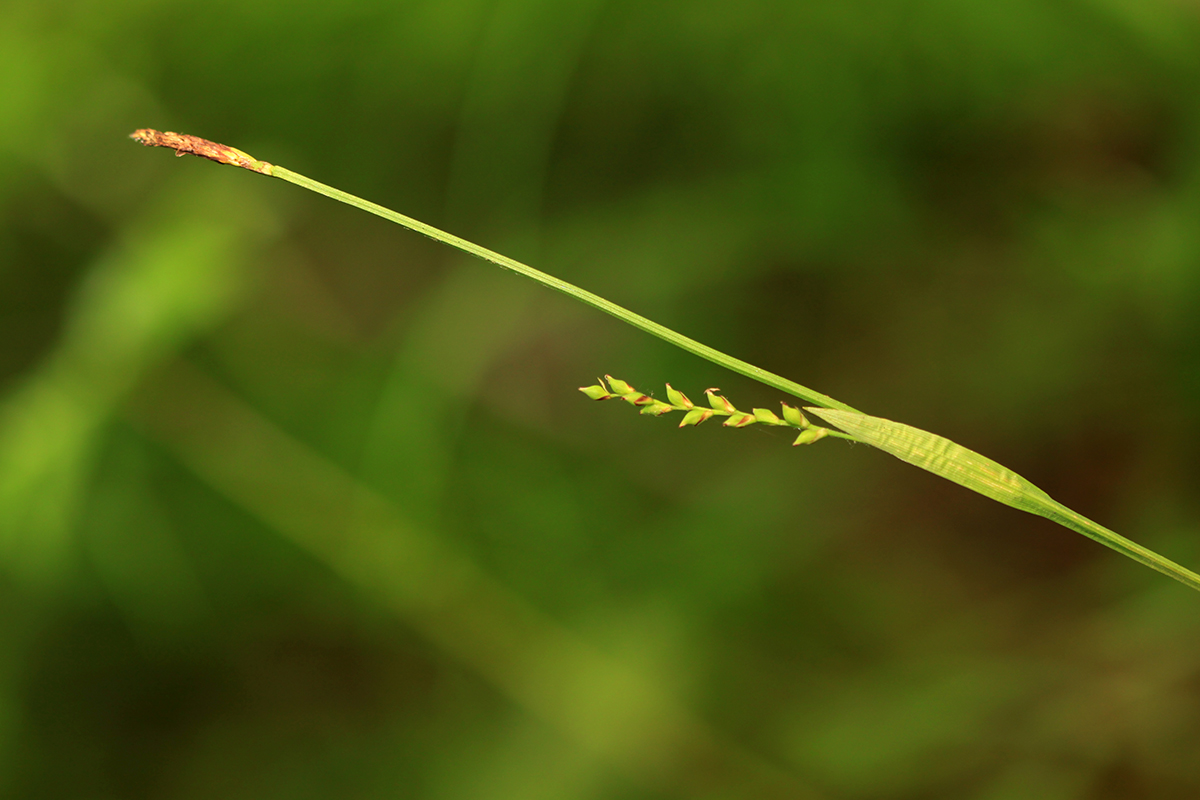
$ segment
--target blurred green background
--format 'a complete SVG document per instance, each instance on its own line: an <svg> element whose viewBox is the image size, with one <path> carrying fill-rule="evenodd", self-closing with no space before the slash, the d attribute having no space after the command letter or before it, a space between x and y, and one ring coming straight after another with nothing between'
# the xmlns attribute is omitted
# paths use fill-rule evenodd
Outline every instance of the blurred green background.
<svg viewBox="0 0 1200 800"><path fill-rule="evenodd" d="M584 286L693 337L873 413L930 429L1002 461L1082 513L1195 569L1200 553L1200 6L1171 0L784 2L488 0L328 3L7 0L0 8L0 790L4 798L1040 798L1194 798L1200 794L1200 596L1071 532L976 496L870 449L831 441L796 450L775 430L679 429L575 391L609 372L646 391L722 389L739 407L776 406L781 397L507 273L284 182L130 143L135 127L204 135L427 221Z"/></svg>

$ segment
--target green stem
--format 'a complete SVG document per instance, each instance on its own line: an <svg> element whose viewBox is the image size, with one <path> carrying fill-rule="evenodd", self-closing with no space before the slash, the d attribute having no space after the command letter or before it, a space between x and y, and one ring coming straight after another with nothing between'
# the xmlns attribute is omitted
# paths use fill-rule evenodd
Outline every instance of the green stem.
<svg viewBox="0 0 1200 800"><path fill-rule="evenodd" d="M820 406L854 412L853 408L823 394L712 348L574 285L500 254L404 215L276 165L270 165L265 173L376 215L472 255L524 276L544 286L561 292L693 354L779 390Z"/></svg>
<svg viewBox="0 0 1200 800"><path fill-rule="evenodd" d="M1200 575L1100 525L1056 501L1052 501L1040 509L1027 509L1060 525L1090 538L1138 562L1172 578L1200 592Z"/></svg>

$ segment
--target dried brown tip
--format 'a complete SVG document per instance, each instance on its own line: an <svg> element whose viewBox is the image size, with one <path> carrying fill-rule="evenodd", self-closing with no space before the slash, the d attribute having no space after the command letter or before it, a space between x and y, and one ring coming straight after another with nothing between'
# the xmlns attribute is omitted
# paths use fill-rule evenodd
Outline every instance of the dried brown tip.
<svg viewBox="0 0 1200 800"><path fill-rule="evenodd" d="M194 136L170 132L163 132L152 129L139 129L129 137L147 146L167 147L175 150L178 157L187 154L194 155L221 163L237 166L267 175L271 175L271 164L260 161L237 149Z"/></svg>

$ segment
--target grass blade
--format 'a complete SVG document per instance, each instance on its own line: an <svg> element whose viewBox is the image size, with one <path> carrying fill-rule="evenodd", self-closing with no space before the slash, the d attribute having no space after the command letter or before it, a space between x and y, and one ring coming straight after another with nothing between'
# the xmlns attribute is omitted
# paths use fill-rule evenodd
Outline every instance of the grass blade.
<svg viewBox="0 0 1200 800"><path fill-rule="evenodd" d="M1200 575L1106 528L1063 505L1026 479L992 460L941 436L902 423L852 412L820 408L805 408L810 412L858 439L913 465L979 493L998 502L1044 517L1090 538L1128 557L1200 591Z"/></svg>

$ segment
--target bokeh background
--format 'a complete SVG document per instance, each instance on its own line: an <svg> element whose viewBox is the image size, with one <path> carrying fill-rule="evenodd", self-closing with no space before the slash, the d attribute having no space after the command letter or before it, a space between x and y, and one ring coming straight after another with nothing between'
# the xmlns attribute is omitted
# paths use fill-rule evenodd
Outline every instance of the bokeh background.
<svg viewBox="0 0 1200 800"><path fill-rule="evenodd" d="M693 337L873 413L930 429L993 456L1083 513L1187 565L1200 566L1200 12L1192 0L730 2L509 0L4 2L0 11L0 788L3 798L520 798L1193 798L1200 795L1200 596L1054 524L990 502L867 448L831 441L797 449L777 430L680 429L618 403L591 403L576 390L608 372L661 395L666 380L696 399L715 385L743 409L787 399L516 277L288 183L129 142L136 127L211 137L460 234L588 288Z"/></svg>

